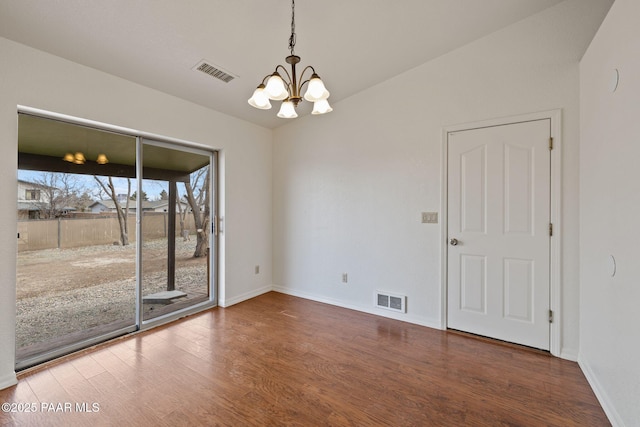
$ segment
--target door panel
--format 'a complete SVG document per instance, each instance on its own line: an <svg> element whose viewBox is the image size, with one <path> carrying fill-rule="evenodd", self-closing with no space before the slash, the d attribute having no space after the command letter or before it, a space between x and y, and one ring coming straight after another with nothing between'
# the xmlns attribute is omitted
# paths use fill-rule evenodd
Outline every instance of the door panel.
<svg viewBox="0 0 640 427"><path fill-rule="evenodd" d="M210 182L211 154L147 140L143 143L143 175L154 175L154 179L143 179L141 187L142 204L141 219L141 276L143 311L143 321L148 321L210 300L211 259L210 244L213 240L211 236L211 187ZM191 172L181 175L166 172L162 175L156 165L163 163L170 159L170 164L178 170Z"/></svg>
<svg viewBox="0 0 640 427"><path fill-rule="evenodd" d="M461 163L461 187L460 191L461 195L461 224L460 231L469 232L480 232L484 233L486 224L485 220L486 198L486 148L482 146L465 153L462 153L460 157Z"/></svg>
<svg viewBox="0 0 640 427"><path fill-rule="evenodd" d="M461 255L461 302L460 306L462 310L482 313L486 313L486 279L485 275L486 269L486 257L482 256L468 255Z"/></svg>
<svg viewBox="0 0 640 427"><path fill-rule="evenodd" d="M133 331L136 327L136 264L134 215L127 214L126 203L117 196L130 185L136 186L136 177L128 177L98 160L102 154L112 161L135 155L136 141L134 137L42 117L18 114L18 176L17 189L18 243L16 285L16 369L22 369L118 335Z"/></svg>
<svg viewBox="0 0 640 427"><path fill-rule="evenodd" d="M548 147L551 123L548 119L448 133L448 237L458 241L448 246L448 327L543 349L549 349L549 328L548 317L550 284L549 271L550 239L548 232L550 217L550 153Z"/></svg>
<svg viewBox="0 0 640 427"><path fill-rule="evenodd" d="M532 174L533 170L533 149L530 147L520 147L507 144L505 147L505 161L504 165L505 185L504 197L505 203L505 233L510 234L517 234L521 233L530 235L532 231L533 207L532 195L533 195L534 178Z"/></svg>
<svg viewBox="0 0 640 427"><path fill-rule="evenodd" d="M506 258L504 261L504 273L505 317L510 319L523 321L531 323L533 320L532 316L533 308L533 297L532 293L533 287L533 260L528 260L512 259Z"/></svg>

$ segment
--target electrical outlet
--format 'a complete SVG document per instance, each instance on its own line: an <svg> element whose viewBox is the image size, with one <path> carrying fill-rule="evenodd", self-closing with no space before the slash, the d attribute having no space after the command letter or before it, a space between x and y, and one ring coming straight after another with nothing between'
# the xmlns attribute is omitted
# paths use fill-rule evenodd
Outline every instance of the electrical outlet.
<svg viewBox="0 0 640 427"><path fill-rule="evenodd" d="M343 273L342 276L342 281L343 283L347 283L348 281L348 275L347 273Z"/></svg>
<svg viewBox="0 0 640 427"><path fill-rule="evenodd" d="M256 275L260 273L260 266L258 265L256 265L254 269L254 274L256 274Z"/></svg>
<svg viewBox="0 0 640 427"><path fill-rule="evenodd" d="M422 223L438 223L438 212L422 212Z"/></svg>

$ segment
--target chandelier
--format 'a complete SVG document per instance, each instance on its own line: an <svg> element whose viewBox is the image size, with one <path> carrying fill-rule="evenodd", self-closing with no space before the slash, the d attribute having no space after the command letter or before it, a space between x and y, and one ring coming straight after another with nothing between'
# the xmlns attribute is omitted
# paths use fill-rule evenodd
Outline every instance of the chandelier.
<svg viewBox="0 0 640 427"><path fill-rule="evenodd" d="M71 163L78 164L84 164L87 160L85 156L82 152L79 151L74 153L67 152L63 158L63 160ZM106 155L101 153L96 158L95 162L102 165L109 163L109 161Z"/></svg>
<svg viewBox="0 0 640 427"><path fill-rule="evenodd" d="M327 100L330 95L320 78L312 66L305 67L298 78L296 71L296 66L300 61L300 57L294 54L296 40L295 25L295 0L292 1L291 35L289 39L289 46L290 54L285 60L291 67L291 74L283 65L278 65L273 73L265 76L254 92L248 103L252 106L259 109L271 109L270 100L283 101L277 116L281 118L297 118L296 107L303 99L314 103L312 114L323 114L333 111ZM305 73L311 69L311 75L309 79L303 80ZM300 95L304 85L308 85L304 96Z"/></svg>

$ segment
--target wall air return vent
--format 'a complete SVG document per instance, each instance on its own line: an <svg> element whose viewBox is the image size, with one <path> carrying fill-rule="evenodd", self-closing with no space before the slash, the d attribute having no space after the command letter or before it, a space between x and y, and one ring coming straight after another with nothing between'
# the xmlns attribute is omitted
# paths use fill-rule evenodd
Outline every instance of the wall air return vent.
<svg viewBox="0 0 640 427"><path fill-rule="evenodd" d="M406 296L403 295L393 294L386 292L377 291L375 294L375 299L374 303L376 307L394 311L404 313L406 313Z"/></svg>
<svg viewBox="0 0 640 427"><path fill-rule="evenodd" d="M202 60L191 69L195 71L200 71L206 74L224 82L228 83L238 76L236 76L228 72L206 60Z"/></svg>

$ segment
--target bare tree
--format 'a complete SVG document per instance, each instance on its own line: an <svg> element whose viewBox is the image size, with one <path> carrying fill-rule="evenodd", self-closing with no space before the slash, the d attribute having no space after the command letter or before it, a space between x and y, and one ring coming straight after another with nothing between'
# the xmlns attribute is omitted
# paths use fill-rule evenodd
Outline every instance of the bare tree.
<svg viewBox="0 0 640 427"><path fill-rule="evenodd" d="M194 257L206 257L209 244L210 200L209 167L207 166L193 173L191 177L191 181L185 184L187 201L193 213L197 239L194 253ZM194 188L197 193L194 193Z"/></svg>
<svg viewBox="0 0 640 427"><path fill-rule="evenodd" d="M33 181L38 185L41 193L38 205L43 218L53 218L61 216L64 212L65 208L74 208L78 209L82 203L80 193L86 191L75 175L65 173L45 172L41 172L40 176Z"/></svg>
<svg viewBox="0 0 640 427"><path fill-rule="evenodd" d="M180 234L183 238L184 241L190 240L189 235L189 231L185 229L185 222L187 211L187 209L183 207L181 198L179 195L179 191L176 192L177 199L178 219L179 217ZM167 200L166 198L161 200Z"/></svg>
<svg viewBox="0 0 640 427"><path fill-rule="evenodd" d="M60 190L53 184L57 184L57 179L56 174L50 173L45 173L42 177L34 180L39 188L38 201L37 206L40 212L40 218L55 218L59 211L57 205L57 196Z"/></svg>
<svg viewBox="0 0 640 427"><path fill-rule="evenodd" d="M84 189L82 193L78 198L74 205L78 211L82 212L86 212L91 204L92 204L94 200L86 189Z"/></svg>
<svg viewBox="0 0 640 427"><path fill-rule="evenodd" d="M111 199L114 203L120 228L121 242L122 246L126 246L129 244L128 231L128 222L129 206L131 195L131 180L127 178L128 189L125 201L125 207L123 208L118 199L115 187L113 183L112 177L108 176L108 184L103 183L98 177L94 175L95 179L102 189Z"/></svg>

